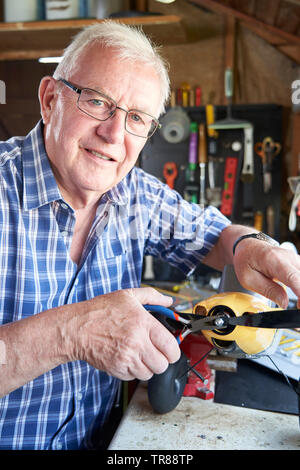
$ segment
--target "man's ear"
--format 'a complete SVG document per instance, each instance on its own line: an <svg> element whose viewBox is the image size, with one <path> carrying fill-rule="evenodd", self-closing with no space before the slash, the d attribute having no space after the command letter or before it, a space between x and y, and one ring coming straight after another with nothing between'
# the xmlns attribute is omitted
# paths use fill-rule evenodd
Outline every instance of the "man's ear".
<svg viewBox="0 0 300 470"><path fill-rule="evenodd" d="M47 124L52 111L55 100L56 94L56 82L54 78L50 76L46 76L42 78L39 87L39 92L40 110L44 125Z"/></svg>

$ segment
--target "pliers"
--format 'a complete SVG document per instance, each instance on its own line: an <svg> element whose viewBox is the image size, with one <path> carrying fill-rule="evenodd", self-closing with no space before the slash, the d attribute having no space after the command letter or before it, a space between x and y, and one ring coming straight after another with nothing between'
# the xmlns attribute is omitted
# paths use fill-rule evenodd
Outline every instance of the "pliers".
<svg viewBox="0 0 300 470"><path fill-rule="evenodd" d="M159 305L144 305L144 308L148 311L155 314L161 314L170 319L180 323L183 328L176 338L179 345L183 341L186 336L191 333L197 333L203 330L213 330L218 328L218 322L220 325L220 316L207 316L195 314L180 313L175 310L170 309Z"/></svg>

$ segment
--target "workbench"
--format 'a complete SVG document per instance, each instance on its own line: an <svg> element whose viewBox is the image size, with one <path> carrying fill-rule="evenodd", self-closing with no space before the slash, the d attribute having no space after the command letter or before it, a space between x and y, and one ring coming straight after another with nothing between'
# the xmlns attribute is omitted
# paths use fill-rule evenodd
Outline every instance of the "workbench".
<svg viewBox="0 0 300 470"><path fill-rule="evenodd" d="M166 414L158 414L153 411L149 403L147 393L147 383L142 382L136 389L122 420L109 446L109 450L260 450L300 450L300 439L299 418L295 415L258 410L216 403L212 400L203 400L196 397L183 397L176 409Z"/></svg>

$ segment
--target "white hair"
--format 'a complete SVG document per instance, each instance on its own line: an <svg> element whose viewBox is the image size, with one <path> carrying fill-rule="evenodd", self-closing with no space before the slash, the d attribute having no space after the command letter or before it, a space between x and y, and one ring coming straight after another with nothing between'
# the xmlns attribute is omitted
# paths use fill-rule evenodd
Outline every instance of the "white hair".
<svg viewBox="0 0 300 470"><path fill-rule="evenodd" d="M161 85L161 106L160 113L164 112L166 103L168 102L170 91L170 84L168 72L168 65L166 61L162 56L160 52L160 47L152 43L140 28L130 26L110 20L107 20L102 22L91 25L85 28L77 34L69 45L64 51L63 58L54 71L53 77L56 79L62 78L69 79L71 75L78 66L79 58L92 43L98 42L104 47L111 47L117 50L118 56L122 59L134 61L153 67L159 77Z"/></svg>

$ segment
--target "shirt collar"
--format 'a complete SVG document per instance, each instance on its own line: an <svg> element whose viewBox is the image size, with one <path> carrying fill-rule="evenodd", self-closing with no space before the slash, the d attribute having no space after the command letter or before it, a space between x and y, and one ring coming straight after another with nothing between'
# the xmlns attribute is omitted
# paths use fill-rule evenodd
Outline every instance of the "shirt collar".
<svg viewBox="0 0 300 470"><path fill-rule="evenodd" d="M23 206L25 210L35 209L54 201L62 199L59 189L56 182L45 148L43 134L43 126L42 121L39 121L35 128L25 137L23 144L23 181L24 185L23 202ZM128 174L123 180L105 194L102 199L108 200L118 205L123 205L127 203L129 199L128 178Z"/></svg>
<svg viewBox="0 0 300 470"><path fill-rule="evenodd" d="M35 209L49 203L62 198L59 190L45 149L43 135L42 124L41 120L35 127L25 138L23 144L22 162L23 166L23 186L24 190L23 195L23 206L25 210Z"/></svg>
<svg viewBox="0 0 300 470"><path fill-rule="evenodd" d="M108 200L109 200L115 204L120 205L124 205L128 202L129 198L129 190L127 180L128 182L128 174L125 178L114 187L105 194L104 197Z"/></svg>

